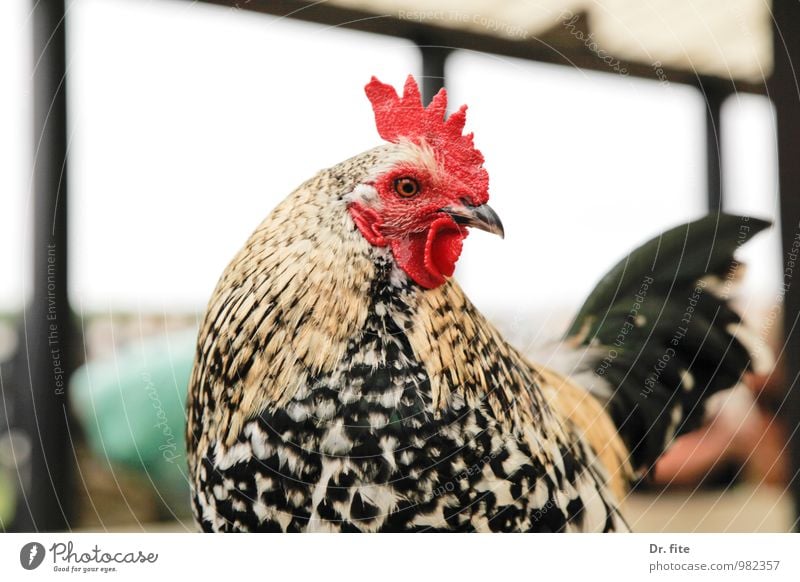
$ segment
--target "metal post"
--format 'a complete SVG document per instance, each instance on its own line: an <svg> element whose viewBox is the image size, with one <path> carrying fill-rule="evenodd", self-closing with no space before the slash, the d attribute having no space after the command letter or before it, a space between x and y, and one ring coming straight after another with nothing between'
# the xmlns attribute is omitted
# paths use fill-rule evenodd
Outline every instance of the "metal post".
<svg viewBox="0 0 800 582"><path fill-rule="evenodd" d="M773 28L774 70L769 86L777 116L778 168L784 269L784 316L785 348L783 361L787 380L787 394L783 410L790 437L789 447L791 463L789 487L795 500L796 516L800 514L800 389L798 382L800 371L800 271L787 263L797 254L796 239L800 234L800 165L800 87L797 80L800 69L800 36L796 32L797 24L800 20L800 4L795 0L774 0L773 5ZM795 529L800 531L799 521L795 521Z"/></svg>
<svg viewBox="0 0 800 582"><path fill-rule="evenodd" d="M23 495L13 527L22 531L45 531L62 530L69 527L71 461L74 457L69 445L66 389L70 368L70 341L73 335L67 296L67 242L66 187L67 153L64 0L38 0L31 3L34 56L33 86L34 90L34 141L33 196L34 218L32 243L33 273L33 291L31 303L25 308L22 356L28 374L19 385L19 429L28 437L31 447L30 465L19 469L24 476Z"/></svg>
<svg viewBox="0 0 800 582"><path fill-rule="evenodd" d="M715 84L702 84L700 88L704 96L706 105L706 154L707 176L707 203L709 212L713 213L722 211L723 197L723 188L721 146L722 140L721 107L728 94Z"/></svg>
<svg viewBox="0 0 800 582"><path fill-rule="evenodd" d="M418 45L422 56L422 96L424 104L428 104L438 91L445 86L445 68L446 60L451 51L450 48L423 43L419 41Z"/></svg>

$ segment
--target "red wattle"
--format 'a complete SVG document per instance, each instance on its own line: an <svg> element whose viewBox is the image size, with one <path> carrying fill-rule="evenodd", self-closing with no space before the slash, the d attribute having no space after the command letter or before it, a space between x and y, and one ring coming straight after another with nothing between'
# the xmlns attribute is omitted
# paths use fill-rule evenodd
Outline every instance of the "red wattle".
<svg viewBox="0 0 800 582"><path fill-rule="evenodd" d="M425 266L429 272L436 273L443 277L451 277L454 271L456 262L461 253L463 246L463 240L467 234L467 230L461 230L450 217L442 217L433 222L428 232L425 251Z"/></svg>
<svg viewBox="0 0 800 582"><path fill-rule="evenodd" d="M421 286L428 289L437 287L444 283L447 277L451 276L455 269L455 264L461 253L463 240L467 234L466 230L461 230L451 218L445 216L434 221L426 231L391 241L391 246L394 257L399 266L417 283Z"/></svg>
<svg viewBox="0 0 800 582"><path fill-rule="evenodd" d="M443 284L444 278L440 275L429 272L425 265L424 258L427 238L423 232L411 236L391 240L391 247L395 260L407 275L424 288L433 288Z"/></svg>

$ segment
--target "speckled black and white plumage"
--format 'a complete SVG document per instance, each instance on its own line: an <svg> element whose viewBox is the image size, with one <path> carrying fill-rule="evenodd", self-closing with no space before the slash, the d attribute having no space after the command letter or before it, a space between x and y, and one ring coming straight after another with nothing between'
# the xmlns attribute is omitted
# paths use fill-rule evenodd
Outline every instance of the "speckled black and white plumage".
<svg viewBox="0 0 800 582"><path fill-rule="evenodd" d="M371 303L363 327L353 333L344 356L333 373L313 376L283 408L264 411L246 423L234 443L227 446L217 442L199 461L200 482L194 498L196 512L205 531L610 531L624 528L592 463L592 452L561 429L549 432L546 425L557 422L540 411L528 427L498 420L489 406L469 404L463 395L454 393L442 411L434 410L430 381L407 338L407 328L412 325L415 294L406 280L398 287L391 280L403 280L387 261L379 261L370 293ZM520 403L501 398L505 413L513 416ZM511 355L498 354L507 366L518 365ZM531 374L531 396L543 407Z"/></svg>

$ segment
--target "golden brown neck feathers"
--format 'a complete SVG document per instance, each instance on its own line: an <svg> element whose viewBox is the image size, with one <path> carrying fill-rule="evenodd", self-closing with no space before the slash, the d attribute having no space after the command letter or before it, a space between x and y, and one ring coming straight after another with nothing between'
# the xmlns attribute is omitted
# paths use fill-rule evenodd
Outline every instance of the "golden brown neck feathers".
<svg viewBox="0 0 800 582"><path fill-rule="evenodd" d="M369 304L369 287L375 272L370 247L353 225L337 193L343 186L332 171L324 171L303 185L279 205L257 229L223 274L211 299L199 337L198 354L191 383L197 393L189 397L207 400L215 417L202 419L217 441L236 437L244 421L272 403L279 404L289 400L310 375L331 370L343 355L349 335L365 320Z"/></svg>

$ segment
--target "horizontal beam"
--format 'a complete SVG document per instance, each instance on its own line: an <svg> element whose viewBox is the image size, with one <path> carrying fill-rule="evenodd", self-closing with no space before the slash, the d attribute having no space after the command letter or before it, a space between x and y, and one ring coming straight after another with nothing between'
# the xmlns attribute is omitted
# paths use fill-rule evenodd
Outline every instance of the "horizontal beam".
<svg viewBox="0 0 800 582"><path fill-rule="evenodd" d="M409 39L419 44L482 52L545 63L556 64L611 74L624 68L631 77L697 86L721 83L729 93L739 92L766 94L765 85L697 74L688 71L630 61L615 61L612 66L593 53L567 27L557 27L542 35L519 40L438 25L430 21L419 22L387 14L383 15L332 5L328 2L308 2L300 0L197 0L204 3L294 19L331 26Z"/></svg>

